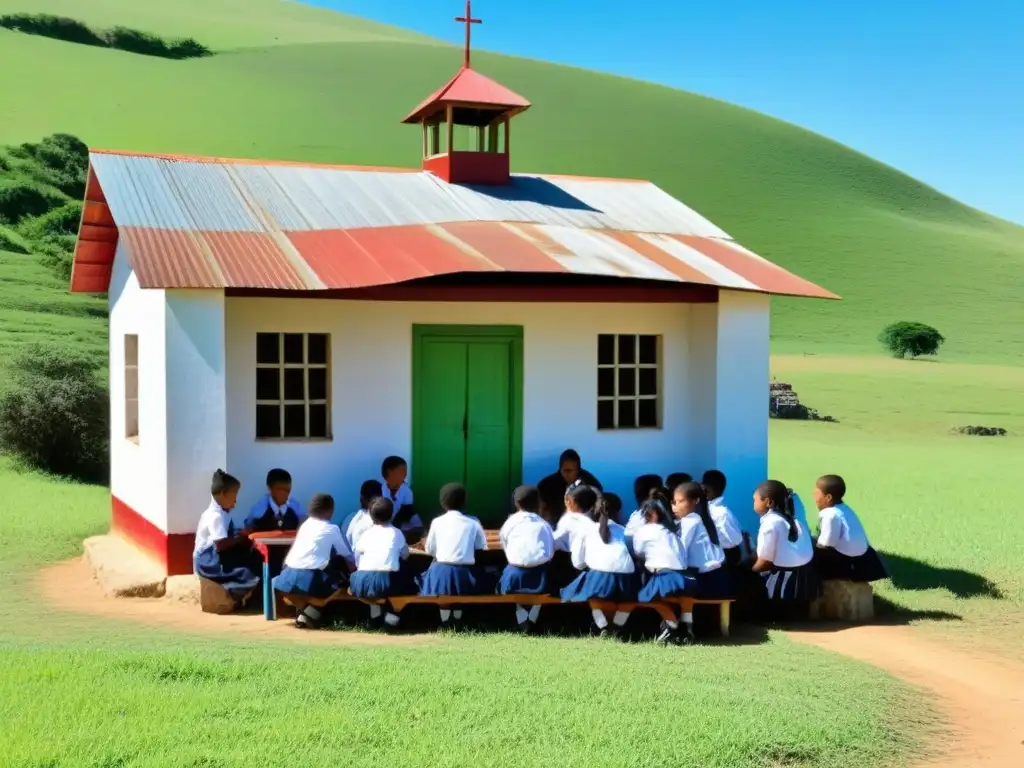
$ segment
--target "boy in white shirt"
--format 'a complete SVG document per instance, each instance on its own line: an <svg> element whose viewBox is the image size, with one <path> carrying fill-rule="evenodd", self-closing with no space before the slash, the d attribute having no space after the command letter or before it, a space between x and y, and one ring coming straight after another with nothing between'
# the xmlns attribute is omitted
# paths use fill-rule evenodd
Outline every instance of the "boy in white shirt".
<svg viewBox="0 0 1024 768"><path fill-rule="evenodd" d="M846 485L842 477L830 474L821 476L817 481L814 493L814 500L819 513L819 533L815 555L815 564L821 579L867 582L888 578L888 572L882 560L870 545L864 527L855 512L845 503Z"/></svg>
<svg viewBox="0 0 1024 768"><path fill-rule="evenodd" d="M375 480L367 480L360 486L360 508L348 521L344 529L345 535L351 549L355 552L360 535L372 527L374 523L369 512L369 507L374 499L383 497L382 483ZM392 503L392 515L394 508Z"/></svg>
<svg viewBox="0 0 1024 768"><path fill-rule="evenodd" d="M744 536L737 519L731 510L725 505L724 494L726 487L726 476L721 471L713 469L704 472L701 483L707 500L707 507L718 533L719 544L723 551L726 563L731 567L737 567L743 559Z"/></svg>
<svg viewBox="0 0 1024 768"><path fill-rule="evenodd" d="M401 530L410 545L415 544L423 538L424 524L414 508L413 493L407 483L408 469L407 462L399 456L388 456L382 463L381 471L382 495L393 503L394 509L394 525Z"/></svg>
<svg viewBox="0 0 1024 768"><path fill-rule="evenodd" d="M213 475L211 483L211 503L201 515L197 527L193 555L194 571L198 577L220 584L234 599L237 607L244 605L260 582L261 559L252 546L245 529L236 532L229 513L235 508L241 482L218 468Z"/></svg>

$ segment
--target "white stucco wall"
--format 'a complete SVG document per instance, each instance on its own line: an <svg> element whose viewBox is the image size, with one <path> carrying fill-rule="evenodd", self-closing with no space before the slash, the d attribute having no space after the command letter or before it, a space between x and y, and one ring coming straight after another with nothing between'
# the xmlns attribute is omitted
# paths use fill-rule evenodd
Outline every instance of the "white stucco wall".
<svg viewBox="0 0 1024 768"><path fill-rule="evenodd" d="M165 290L141 290L121 245L115 257L109 293L111 436L111 493L162 530L167 530L167 471L165 319ZM137 442L125 438L125 419L124 338L126 334L138 334L139 435Z"/></svg>
<svg viewBox="0 0 1024 768"><path fill-rule="evenodd" d="M296 495L304 504L314 492L331 492L339 502L339 518L354 510L361 481L379 476L380 460L389 453L411 458L412 426L411 399L413 324L512 324L524 328L523 474L525 482L534 482L555 469L559 452L571 446L581 452L585 465L631 506L633 477L644 472L702 471L716 465L730 474L730 500L738 504L755 473L766 464L766 408L767 381L756 370L760 354L767 374L767 297L742 295L718 305L532 304L474 304L345 302L322 300L230 298L226 300L227 468L243 480L239 517L263 491L266 470L279 465L293 473ZM257 442L255 438L255 334L259 332L321 332L331 334L333 442ZM596 426L597 335L601 333L646 333L662 335L663 427L658 430L597 431ZM196 504L191 520L175 515L173 532L192 530L203 505ZM752 426L743 420L752 417L764 423ZM219 418L219 405L214 404L214 424ZM204 476L216 467L203 466Z"/></svg>

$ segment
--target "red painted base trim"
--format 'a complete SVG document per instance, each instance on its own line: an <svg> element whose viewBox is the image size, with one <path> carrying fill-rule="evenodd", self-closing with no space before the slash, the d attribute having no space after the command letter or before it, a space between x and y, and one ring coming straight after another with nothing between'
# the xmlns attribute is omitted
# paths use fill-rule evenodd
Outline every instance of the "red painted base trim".
<svg viewBox="0 0 1024 768"><path fill-rule="evenodd" d="M111 529L127 539L161 565L169 576L189 574L193 571L192 558L195 534L167 534L147 519L116 497L111 495L112 510Z"/></svg>

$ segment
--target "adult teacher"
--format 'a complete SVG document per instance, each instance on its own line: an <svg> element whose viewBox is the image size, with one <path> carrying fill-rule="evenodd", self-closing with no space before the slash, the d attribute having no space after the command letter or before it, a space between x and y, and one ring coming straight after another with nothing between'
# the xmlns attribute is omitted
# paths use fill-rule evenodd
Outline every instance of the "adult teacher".
<svg viewBox="0 0 1024 768"><path fill-rule="evenodd" d="M560 455L558 471L543 478L538 484L538 490L541 498L542 514L553 526L564 512L564 499L567 488L579 479L585 484L598 490L603 490L600 481L593 475L581 467L581 457L574 449L567 449Z"/></svg>

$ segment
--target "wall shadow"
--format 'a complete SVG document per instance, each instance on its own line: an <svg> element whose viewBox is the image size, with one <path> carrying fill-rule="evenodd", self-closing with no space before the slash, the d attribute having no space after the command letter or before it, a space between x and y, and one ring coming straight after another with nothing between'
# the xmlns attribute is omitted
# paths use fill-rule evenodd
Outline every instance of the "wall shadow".
<svg viewBox="0 0 1024 768"><path fill-rule="evenodd" d="M986 597L996 599L1003 599L1003 594L996 584L983 575L962 569L939 567L914 558L889 553L881 552L881 556L889 569L893 586L900 590L917 591L936 589L946 589L959 598Z"/></svg>

